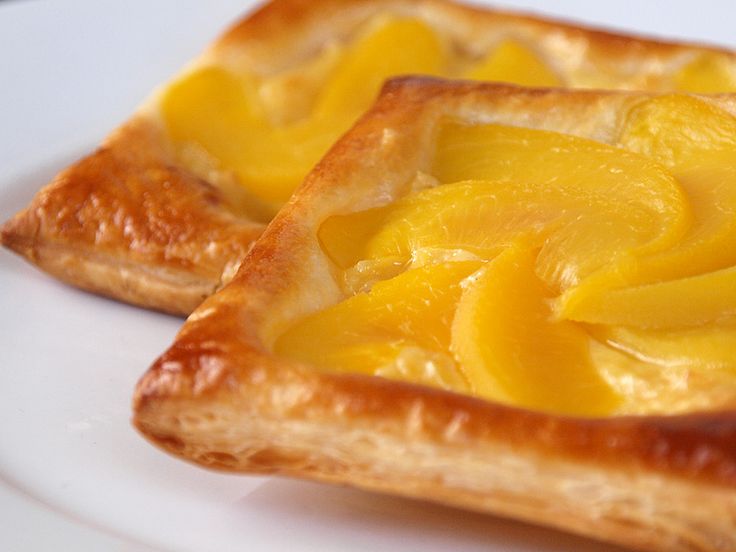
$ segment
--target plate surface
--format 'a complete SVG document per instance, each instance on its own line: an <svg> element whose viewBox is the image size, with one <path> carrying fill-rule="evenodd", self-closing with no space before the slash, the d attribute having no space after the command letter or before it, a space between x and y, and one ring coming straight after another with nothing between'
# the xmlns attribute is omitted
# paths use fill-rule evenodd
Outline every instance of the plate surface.
<svg viewBox="0 0 736 552"><path fill-rule="evenodd" d="M615 548L523 524L412 501L298 481L211 473L165 456L143 441L129 425L131 393L138 377L171 340L182 321L95 297L56 283L6 251L0 251L0 399L0 550L228 551L235 550L403 551L407 550L562 551L612 552ZM1 2L0 8L0 221L22 207L57 170L91 149L110 130L126 118L155 85L167 80L252 2L233 0L211 2L170 0L115 2L84 0L49 1ZM553 14L599 24L734 46L728 2L698 2L696 18L691 15L692 2L669 2L664 14L660 3L622 0L608 3L556 0ZM543 0L508 2L504 5L549 12Z"/></svg>

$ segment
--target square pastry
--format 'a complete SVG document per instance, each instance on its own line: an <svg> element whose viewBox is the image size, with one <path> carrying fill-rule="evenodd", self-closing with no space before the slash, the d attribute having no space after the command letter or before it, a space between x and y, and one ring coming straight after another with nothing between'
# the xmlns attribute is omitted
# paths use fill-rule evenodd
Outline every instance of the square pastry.
<svg viewBox="0 0 736 552"><path fill-rule="evenodd" d="M513 82L526 85L697 91L704 92L736 90L736 57L733 52L688 44L668 43L586 29L568 24L438 0L274 0L236 24L173 81L156 92L123 126L111 134L98 150L64 170L34 197L30 205L2 228L2 243L49 273L78 287L151 308L184 315L231 278L253 241L315 163L370 104L387 76L410 73Z"/></svg>
<svg viewBox="0 0 736 552"><path fill-rule="evenodd" d="M151 442L182 458L216 469L296 476L418 498L525 520L644 550L730 550L736 548L736 106L736 97L516 88L508 85L405 78L390 81L371 110L320 161L247 255L234 279L193 312L174 342L138 383L134 401L134 424Z"/></svg>

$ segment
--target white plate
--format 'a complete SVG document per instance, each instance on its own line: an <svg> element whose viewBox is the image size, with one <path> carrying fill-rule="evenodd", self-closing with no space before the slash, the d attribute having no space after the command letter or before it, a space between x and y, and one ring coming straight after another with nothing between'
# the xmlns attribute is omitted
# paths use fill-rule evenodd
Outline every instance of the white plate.
<svg viewBox="0 0 736 552"><path fill-rule="evenodd" d="M129 425L131 392L138 377L171 340L181 321L88 295L55 282L3 250L0 263L0 550L220 550L359 550L610 551L614 548L522 524L391 497L303 482L212 473L168 457L144 442ZM177 70L250 3L236 0L202 1L108 2L67 0L63 2L2 2L0 15L0 221L22 207L54 172L85 152L132 111L138 101ZM688 11L693 2L662 3L620 0L606 4L556 0L555 13L604 24L732 45L730 2L698 2L696 18ZM542 10L542 0L504 3Z"/></svg>

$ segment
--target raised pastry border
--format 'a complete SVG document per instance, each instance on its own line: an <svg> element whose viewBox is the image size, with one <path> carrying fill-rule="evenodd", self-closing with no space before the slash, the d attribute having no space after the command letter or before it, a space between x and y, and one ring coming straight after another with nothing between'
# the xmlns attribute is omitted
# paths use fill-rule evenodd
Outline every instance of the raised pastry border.
<svg viewBox="0 0 736 552"><path fill-rule="evenodd" d="M449 392L373 377L327 373L274 356L269 347L291 319L339 301L342 296L332 266L318 244L317 229L324 218L391 202L408 192L407 185L416 171L429 169L435 125L444 117L556 130L608 142L614 140L628 111L650 95L639 93L523 89L504 85L405 78L390 81L374 106L316 167L250 251L233 281L195 310L173 343L138 383L134 401L134 424L148 439L169 452L205 466L234 471L272 473L322 480L424 499L526 520L645 550L732 550L736 543L736 411L722 411L673 416L647 416L589 419L557 416L513 408ZM706 99L736 115L736 95Z"/></svg>

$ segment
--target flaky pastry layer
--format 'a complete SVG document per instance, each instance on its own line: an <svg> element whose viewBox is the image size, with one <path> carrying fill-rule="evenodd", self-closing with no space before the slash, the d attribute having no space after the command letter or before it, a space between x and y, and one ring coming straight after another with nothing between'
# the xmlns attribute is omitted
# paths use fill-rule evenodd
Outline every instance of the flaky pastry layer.
<svg viewBox="0 0 736 552"><path fill-rule="evenodd" d="M231 175L212 170L205 174L177 156L160 118L157 93L126 124L109 136L100 149L66 169L36 195L29 206L2 227L2 243L45 271L75 286L132 303L179 314L187 314L203 299L226 282L264 225L250 215L256 209L233 188ZM320 0L278 0L266 5L234 26L212 45L188 70L208 65L222 66L237 72L241 70L266 78L293 71L330 44L349 41L363 23L384 12L422 19L449 40L453 48L469 59L477 58L504 39L512 38L532 47L567 86L664 90L673 88L673 73L705 53L718 53L736 60L733 53L695 45L660 42L598 31L533 17L459 5L443 0ZM283 81L279 90L299 89L298 76L294 82ZM281 100L277 97L269 99L277 107Z"/></svg>
<svg viewBox="0 0 736 552"><path fill-rule="evenodd" d="M505 406L450 392L375 377L329 373L272 354L273 342L293 320L338 302L344 297L334 268L318 243L318 227L329 217L383 205L406 195L414 174L429 171L436 125L444 118L552 130L612 144L630 110L651 96L643 93L537 90L493 84L455 83L419 78L389 81L372 110L319 163L248 254L232 282L203 303L186 322L175 341L140 381L134 398L134 425L152 442L171 453L204 466L233 471L285 474L408 496L526 520L643 550L732 550L736 545L736 412L718 411L672 416L647 416L586 419L546 414ZM736 115L736 96L720 96L706 100Z"/></svg>

